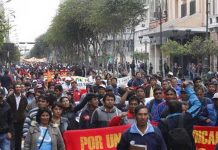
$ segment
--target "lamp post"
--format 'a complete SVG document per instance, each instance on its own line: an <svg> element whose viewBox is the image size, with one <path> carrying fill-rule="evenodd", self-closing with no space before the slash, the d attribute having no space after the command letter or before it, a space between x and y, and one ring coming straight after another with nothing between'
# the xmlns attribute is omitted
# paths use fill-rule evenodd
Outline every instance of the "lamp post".
<svg viewBox="0 0 218 150"><path fill-rule="evenodd" d="M163 76L163 58L161 49L162 43L162 13L161 2L160 5L160 10L159 14L160 28L160 57L159 68L162 78Z"/></svg>
<svg viewBox="0 0 218 150"><path fill-rule="evenodd" d="M209 66L210 68L209 63L209 55L205 55L204 60L203 58L204 62L204 64L203 62L204 66L203 73L206 75L209 70ZM208 9L208 0L206 0L206 40L210 39L209 38L208 27L208 12L209 14Z"/></svg>

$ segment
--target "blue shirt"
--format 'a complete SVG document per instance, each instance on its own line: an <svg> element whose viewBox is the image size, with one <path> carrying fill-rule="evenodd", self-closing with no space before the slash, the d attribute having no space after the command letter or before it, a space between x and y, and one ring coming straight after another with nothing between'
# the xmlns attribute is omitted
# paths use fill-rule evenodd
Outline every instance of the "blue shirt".
<svg viewBox="0 0 218 150"><path fill-rule="evenodd" d="M42 144L40 150L52 150L52 142L51 137L48 132L48 130L46 134L46 135ZM40 135L37 141L37 146L39 149L40 144L47 129L46 127L39 126L41 127L39 127L40 131Z"/></svg>

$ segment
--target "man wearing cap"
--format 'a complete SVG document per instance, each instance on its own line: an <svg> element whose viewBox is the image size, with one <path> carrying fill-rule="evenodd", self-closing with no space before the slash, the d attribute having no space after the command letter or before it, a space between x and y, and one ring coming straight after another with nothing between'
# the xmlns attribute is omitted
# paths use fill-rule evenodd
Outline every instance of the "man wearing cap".
<svg viewBox="0 0 218 150"><path fill-rule="evenodd" d="M213 97L213 102L212 104L208 104L204 111L204 114L206 118L205 117L205 122L206 122L208 126L218 126L218 93L215 93Z"/></svg>
<svg viewBox="0 0 218 150"><path fill-rule="evenodd" d="M10 139L11 141L13 130L13 121L11 112L11 108L9 104L5 101L3 100L5 95L4 93L5 93L3 89L0 89L0 149L5 150L10 150L11 146L10 146L11 144Z"/></svg>

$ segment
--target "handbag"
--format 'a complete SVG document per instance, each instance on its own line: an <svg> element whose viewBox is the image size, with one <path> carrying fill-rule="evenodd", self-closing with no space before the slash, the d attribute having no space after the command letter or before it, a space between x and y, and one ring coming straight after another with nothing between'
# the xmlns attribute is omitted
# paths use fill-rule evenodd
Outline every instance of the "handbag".
<svg viewBox="0 0 218 150"><path fill-rule="evenodd" d="M47 128L44 134L43 138L39 146L39 150L40 150L41 147L44 141L46 134L48 130Z"/></svg>

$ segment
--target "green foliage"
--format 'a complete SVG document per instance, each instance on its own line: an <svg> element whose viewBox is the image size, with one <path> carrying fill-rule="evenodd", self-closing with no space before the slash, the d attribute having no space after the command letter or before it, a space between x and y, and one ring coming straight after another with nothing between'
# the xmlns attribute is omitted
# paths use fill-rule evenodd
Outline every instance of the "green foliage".
<svg viewBox="0 0 218 150"><path fill-rule="evenodd" d="M195 37L189 42L185 45L185 46L191 55L198 57L202 57L206 55L214 55L218 54L218 46L211 40L205 40L202 38L197 36Z"/></svg>
<svg viewBox="0 0 218 150"><path fill-rule="evenodd" d="M207 53L204 48L203 43L204 45L204 41L203 38L197 36L195 37L189 42L185 45L185 46L188 50L190 54L197 57L205 55Z"/></svg>
<svg viewBox="0 0 218 150"><path fill-rule="evenodd" d="M188 50L182 45L175 41L169 40L171 41L169 41L161 46L161 52L162 50L164 54L167 55L177 56L180 55L186 55L188 52Z"/></svg>
<svg viewBox="0 0 218 150"><path fill-rule="evenodd" d="M41 36L37 38L34 46L31 50L30 53L30 57L35 57L40 58L47 57L51 52L51 51L48 44L45 39L45 35L41 35Z"/></svg>
<svg viewBox="0 0 218 150"><path fill-rule="evenodd" d="M111 35L117 34L124 30L127 27L132 27L136 25L143 19L144 11L144 6L141 0L136 0L75 0L65 0L59 7L57 15L54 18L52 23L45 36L46 42L55 49L68 49L67 53L68 52L79 56L76 58L81 57L82 53L90 54L93 59L95 59L97 51L103 47L103 40L107 37Z"/></svg>
<svg viewBox="0 0 218 150"><path fill-rule="evenodd" d="M134 54L133 54L135 59L138 60L144 61L149 59L149 54L144 52L134 52Z"/></svg>
<svg viewBox="0 0 218 150"><path fill-rule="evenodd" d="M0 61L1 63L10 62L16 62L20 60L20 52L17 46L16 46L12 43L3 43L3 44L0 49L1 53L0 54Z"/></svg>
<svg viewBox="0 0 218 150"><path fill-rule="evenodd" d="M0 47L3 45L6 35L8 32L10 28L8 23L5 19L4 10L3 8L0 8Z"/></svg>

